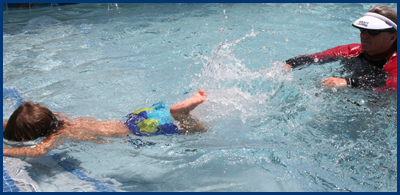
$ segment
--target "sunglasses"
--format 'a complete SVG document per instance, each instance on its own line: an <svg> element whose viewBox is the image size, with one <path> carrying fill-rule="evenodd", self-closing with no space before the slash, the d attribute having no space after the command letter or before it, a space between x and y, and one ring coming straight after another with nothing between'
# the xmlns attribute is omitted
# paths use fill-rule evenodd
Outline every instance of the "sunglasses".
<svg viewBox="0 0 400 195"><path fill-rule="evenodd" d="M379 34L381 32L394 32L394 30L376 30L362 29L361 28L359 29L361 33L362 33L366 31L368 31L368 32L371 36L375 36Z"/></svg>

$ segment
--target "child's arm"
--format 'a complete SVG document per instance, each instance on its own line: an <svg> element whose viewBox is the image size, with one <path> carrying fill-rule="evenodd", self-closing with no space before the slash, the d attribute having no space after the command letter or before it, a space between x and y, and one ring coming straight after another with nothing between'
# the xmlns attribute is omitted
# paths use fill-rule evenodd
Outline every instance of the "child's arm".
<svg viewBox="0 0 400 195"><path fill-rule="evenodd" d="M7 121L3 121L3 132L5 130L7 123Z"/></svg>
<svg viewBox="0 0 400 195"><path fill-rule="evenodd" d="M64 140L57 140L58 137L59 139L59 135L50 135L50 136L43 140L39 143L33 148L26 148L22 147L18 148L3 148L3 156L22 157L30 157L34 158L43 156L45 154L56 147L62 144Z"/></svg>
<svg viewBox="0 0 400 195"><path fill-rule="evenodd" d="M49 152L37 147L33 148L25 148L21 147L19 148L3 148L3 156L21 157L31 157L33 158L40 157Z"/></svg>

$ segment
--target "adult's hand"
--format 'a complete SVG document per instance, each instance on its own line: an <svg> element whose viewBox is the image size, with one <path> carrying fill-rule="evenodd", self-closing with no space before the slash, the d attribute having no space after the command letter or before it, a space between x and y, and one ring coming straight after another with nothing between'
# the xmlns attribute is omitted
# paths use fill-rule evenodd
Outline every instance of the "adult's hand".
<svg viewBox="0 0 400 195"><path fill-rule="evenodd" d="M283 70L287 71L288 73L291 69L291 68L290 64L285 64Z"/></svg>
<svg viewBox="0 0 400 195"><path fill-rule="evenodd" d="M322 83L330 87L338 87L347 86L347 82L346 79L341 78L329 77L331 78L326 78L324 82Z"/></svg>

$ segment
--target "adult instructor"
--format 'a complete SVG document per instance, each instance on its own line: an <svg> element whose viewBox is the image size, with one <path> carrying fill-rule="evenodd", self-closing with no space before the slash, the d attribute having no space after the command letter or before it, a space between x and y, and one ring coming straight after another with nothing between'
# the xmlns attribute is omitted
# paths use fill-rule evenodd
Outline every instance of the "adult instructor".
<svg viewBox="0 0 400 195"><path fill-rule="evenodd" d="M360 30L361 45L356 43L347 45L339 46L316 54L298 56L285 61L288 68L295 68L305 64L319 63L319 64L338 60L342 60L341 63L353 73L350 76L343 78L330 77L325 79L323 83L328 86L333 87L338 87L345 86L366 89L372 89L376 91L387 90L397 91L397 11L390 7L382 5L376 5L369 10L364 16L354 22L352 25Z"/></svg>

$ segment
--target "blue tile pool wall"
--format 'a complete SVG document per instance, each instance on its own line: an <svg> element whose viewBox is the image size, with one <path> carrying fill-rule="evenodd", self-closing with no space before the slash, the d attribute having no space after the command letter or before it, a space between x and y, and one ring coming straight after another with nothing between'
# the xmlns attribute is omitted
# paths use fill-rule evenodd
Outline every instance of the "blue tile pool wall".
<svg viewBox="0 0 400 195"><path fill-rule="evenodd" d="M51 156L58 164L61 167L66 171L76 176L78 179L83 181L92 183L93 189L99 192L115 192L115 190L107 186L110 185L116 185L111 181L109 180L105 181L101 181L97 179L91 177L82 171L75 168L76 167L74 163L65 160L61 160L61 159L60 155L55 152L52 152ZM20 192L20 190L15 182L12 178L7 172L3 164L3 192Z"/></svg>
<svg viewBox="0 0 400 195"><path fill-rule="evenodd" d="M14 181L6 171L3 163L3 192L18 192L20 191L18 187L16 185ZM14 106L16 108L22 103L23 99L20 95L18 91L15 89L7 89L3 88L3 100L6 99L10 98L14 100L16 102Z"/></svg>
<svg viewBox="0 0 400 195"><path fill-rule="evenodd" d="M7 99L11 99L15 102L14 107L15 109L19 107L24 100L24 98L22 98L19 92L14 88L3 88L3 100Z"/></svg>
<svg viewBox="0 0 400 195"><path fill-rule="evenodd" d="M100 192L115 192L115 190L111 189L103 184L114 185L114 183L110 181L100 181L96 179L92 178L88 176L82 171L79 170L75 168L75 164L73 162L65 161L67 160L62 160L61 156L55 152L53 152L57 150L54 150L49 153L56 162L58 162L58 165L62 167L65 170L71 173L76 176L77 176L78 179L88 182L91 182L94 189Z"/></svg>
<svg viewBox="0 0 400 195"><path fill-rule="evenodd" d="M9 175L6 171L4 167L4 164L3 166L3 192L17 192L21 191L19 189L12 178Z"/></svg>

